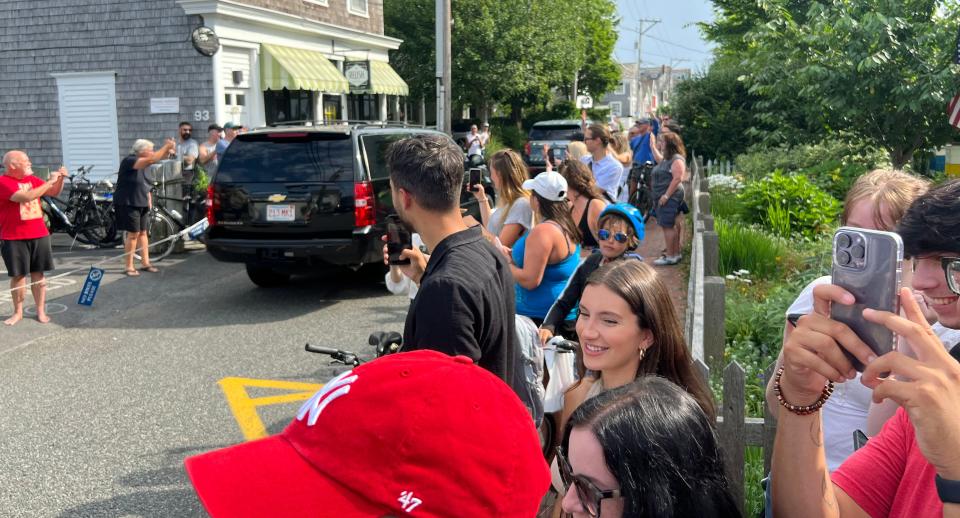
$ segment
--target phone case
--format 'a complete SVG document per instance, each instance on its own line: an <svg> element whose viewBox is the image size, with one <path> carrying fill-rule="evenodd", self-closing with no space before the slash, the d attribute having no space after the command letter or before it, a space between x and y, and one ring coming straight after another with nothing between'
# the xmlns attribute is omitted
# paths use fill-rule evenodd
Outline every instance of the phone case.
<svg viewBox="0 0 960 518"><path fill-rule="evenodd" d="M866 321L862 315L863 309L868 308L898 313L899 309L899 295L903 258L903 246L901 238L895 233L846 227L842 227L834 234L833 247L832 283L844 288L856 298L854 305L831 304L831 318L846 324L879 356L896 348L896 337L893 332L881 325ZM859 372L865 367L853 356L845 350L848 357Z"/></svg>

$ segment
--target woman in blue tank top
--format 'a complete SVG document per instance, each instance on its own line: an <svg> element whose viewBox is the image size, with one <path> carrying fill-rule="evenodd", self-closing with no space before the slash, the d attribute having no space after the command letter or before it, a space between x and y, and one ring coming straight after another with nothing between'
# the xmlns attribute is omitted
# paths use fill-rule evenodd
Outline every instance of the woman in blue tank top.
<svg viewBox="0 0 960 518"><path fill-rule="evenodd" d="M565 179L558 173L551 171L542 173L535 178L524 182L523 187L532 191L531 206L537 216L538 224L516 242L511 252L511 271L516 282L516 314L529 317L539 326L553 304L560 295L579 264L580 256L580 233L570 214L566 198L568 186Z"/></svg>

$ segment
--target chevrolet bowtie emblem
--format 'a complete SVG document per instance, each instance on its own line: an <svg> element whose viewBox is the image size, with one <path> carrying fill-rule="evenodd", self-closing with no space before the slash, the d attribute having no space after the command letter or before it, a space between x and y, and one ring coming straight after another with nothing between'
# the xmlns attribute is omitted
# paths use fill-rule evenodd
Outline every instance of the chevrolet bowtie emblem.
<svg viewBox="0 0 960 518"><path fill-rule="evenodd" d="M268 197L267 200L275 203L284 201L287 197L286 195L282 194L273 194Z"/></svg>

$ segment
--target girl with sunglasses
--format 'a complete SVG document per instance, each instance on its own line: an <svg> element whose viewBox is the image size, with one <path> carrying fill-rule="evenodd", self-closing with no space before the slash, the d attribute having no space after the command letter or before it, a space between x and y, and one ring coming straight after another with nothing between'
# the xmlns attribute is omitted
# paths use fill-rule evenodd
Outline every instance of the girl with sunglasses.
<svg viewBox="0 0 960 518"><path fill-rule="evenodd" d="M540 337L544 344L559 331L566 338L576 340L575 321L564 321L565 317L577 306L589 276L604 264L621 259L643 259L635 251L644 237L643 219L638 209L627 203L608 205L599 215L599 252L595 252L584 260L575 271L560 296L550 309L540 328Z"/></svg>
<svg viewBox="0 0 960 518"><path fill-rule="evenodd" d="M723 460L710 419L692 395L670 381L657 376L644 376L629 384L608 391L583 403L572 415L566 429L563 447L558 448L557 457L564 488L561 509L576 518L702 517L740 517L725 476Z"/></svg>

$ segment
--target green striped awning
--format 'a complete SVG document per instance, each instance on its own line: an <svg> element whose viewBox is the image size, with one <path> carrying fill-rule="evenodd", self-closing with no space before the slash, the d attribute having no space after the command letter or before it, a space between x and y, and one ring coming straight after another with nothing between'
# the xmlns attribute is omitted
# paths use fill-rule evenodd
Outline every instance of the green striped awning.
<svg viewBox="0 0 960 518"><path fill-rule="evenodd" d="M318 52L270 44L262 44L261 69L261 84L263 89L280 90L284 88L291 90L306 90L330 93L349 93L349 84L337 68L324 56Z"/></svg>

